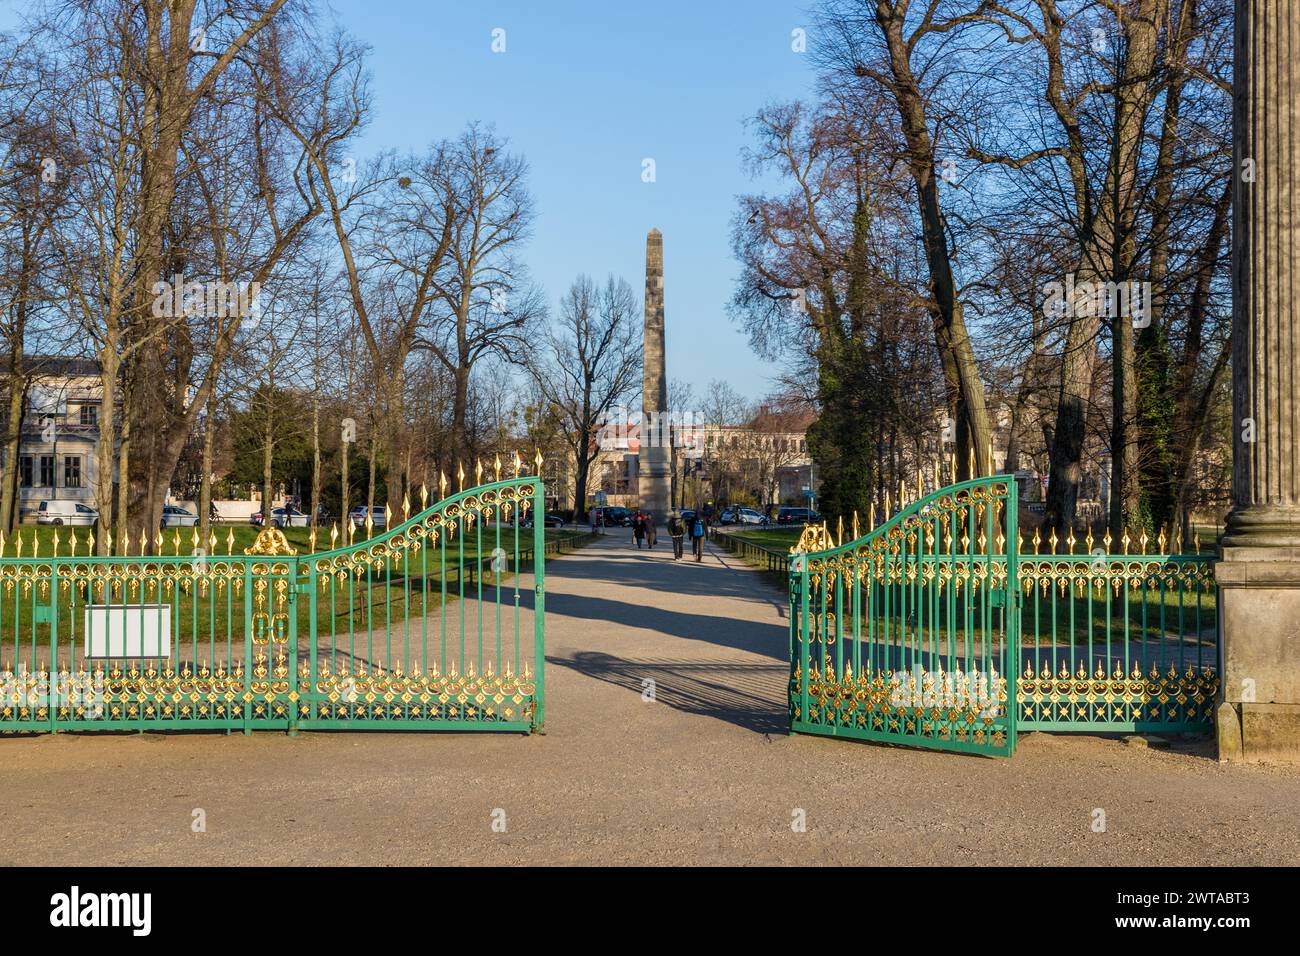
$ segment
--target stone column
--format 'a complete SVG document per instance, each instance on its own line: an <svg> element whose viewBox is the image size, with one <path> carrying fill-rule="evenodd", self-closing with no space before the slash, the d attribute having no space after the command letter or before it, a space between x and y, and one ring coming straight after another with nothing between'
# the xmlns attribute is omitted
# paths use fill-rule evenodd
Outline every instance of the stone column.
<svg viewBox="0 0 1300 956"><path fill-rule="evenodd" d="M1224 644L1217 729L1221 759L1300 759L1300 424L1296 417L1300 410L1300 327L1295 296L1300 290L1300 42L1300 4L1291 0L1237 0L1235 37L1232 374L1234 422L1233 500L1216 572Z"/></svg>
<svg viewBox="0 0 1300 956"><path fill-rule="evenodd" d="M671 504L670 436L665 358L665 321L663 255L662 235L657 228L648 232L646 248L646 282L644 302L643 383L641 438L638 464L640 507L650 512L657 524L665 523Z"/></svg>

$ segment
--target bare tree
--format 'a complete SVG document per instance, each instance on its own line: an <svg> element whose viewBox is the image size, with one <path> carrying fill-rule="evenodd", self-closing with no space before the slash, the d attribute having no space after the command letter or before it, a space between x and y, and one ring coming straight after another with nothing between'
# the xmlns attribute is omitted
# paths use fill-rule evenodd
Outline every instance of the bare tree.
<svg viewBox="0 0 1300 956"><path fill-rule="evenodd" d="M587 276L578 276L563 298L557 325L548 330L546 351L528 366L543 400L553 407L561 422L564 439L575 462L574 510L577 521L585 517L590 469L598 451L598 433L608 411L635 391L642 367L636 297L627 281L610 276L600 288Z"/></svg>

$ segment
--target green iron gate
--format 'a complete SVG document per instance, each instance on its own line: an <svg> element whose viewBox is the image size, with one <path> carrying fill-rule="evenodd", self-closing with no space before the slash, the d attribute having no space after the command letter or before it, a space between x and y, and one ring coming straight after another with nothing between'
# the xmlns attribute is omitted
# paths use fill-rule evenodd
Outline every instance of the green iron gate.
<svg viewBox="0 0 1300 956"><path fill-rule="evenodd" d="M830 735L1003 756L1014 752L1017 720L1017 497L1014 477L1000 476L955 484L919 498L858 539L835 545L825 527L809 527L794 552L790 571L791 729L795 732Z"/></svg>
<svg viewBox="0 0 1300 956"><path fill-rule="evenodd" d="M162 555L168 540L159 534L152 555L97 557L91 535L53 536L53 555L41 556L34 539L26 555L21 535L7 547L0 536L0 731L220 729L411 729L538 730L544 721L544 526L529 519L544 499L541 477L521 474L517 463L514 477L461 491L377 536L368 520L363 541L300 556L280 531L266 528L243 554L234 554L231 532L222 556L215 535L201 548L195 531L183 552L180 531L171 535L172 555Z"/></svg>

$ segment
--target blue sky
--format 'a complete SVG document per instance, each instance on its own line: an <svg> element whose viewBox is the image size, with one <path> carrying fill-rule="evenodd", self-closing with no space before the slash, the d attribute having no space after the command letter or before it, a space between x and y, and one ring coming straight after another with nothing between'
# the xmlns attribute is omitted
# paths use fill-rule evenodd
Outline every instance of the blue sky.
<svg viewBox="0 0 1300 956"><path fill-rule="evenodd" d="M578 273L622 275L642 294L645 234L655 225L664 233L668 375L701 388L712 378L723 378L748 397L758 398L771 389L776 369L753 354L745 337L725 315L738 268L729 249L729 226L737 195L756 187L742 168L741 150L748 140L742 121L766 102L807 96L813 82L808 56L792 51L791 32L808 26L807 5L799 0L551 0L324 0L347 30L371 45L376 112L359 152L419 150L440 137L455 135L470 119L490 123L528 158L539 217L526 257L552 308ZM0 28L12 27L22 3L0 0ZM642 182L642 161L655 160L656 182ZM505 30L505 53L492 52L493 30Z"/></svg>
<svg viewBox="0 0 1300 956"><path fill-rule="evenodd" d="M753 188L739 156L747 138L742 121L766 101L806 96L813 82L808 57L791 51L791 31L807 25L805 5L787 0L632 2L628 0L493 0L468 3L403 0L332 0L331 6L346 29L372 45L376 115L363 145L374 148L418 149L476 119L492 123L528 160L540 217L526 257L553 308L577 273L624 275L640 295L643 286L645 233L654 225L664 232L668 374L701 388L712 378L725 378L743 394L757 398L769 390L776 369L754 355L724 310L738 269L729 249L729 225L737 195ZM657 182L642 183L642 162L655 160ZM505 30L505 53L492 53L492 30Z"/></svg>

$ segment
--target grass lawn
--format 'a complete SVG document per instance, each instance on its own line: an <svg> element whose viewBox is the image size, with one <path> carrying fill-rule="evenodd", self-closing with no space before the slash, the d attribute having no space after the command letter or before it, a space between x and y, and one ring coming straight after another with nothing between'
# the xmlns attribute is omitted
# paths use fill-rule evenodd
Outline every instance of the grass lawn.
<svg viewBox="0 0 1300 956"><path fill-rule="evenodd" d="M392 558L358 573L313 577L316 632L323 643L333 634L345 639L381 632L416 630L414 623L461 599L481 601L481 609L497 605L514 613L514 525L501 527L500 545L506 554L506 567L495 573L483 565L497 547L496 526L489 526L442 546L426 547L402 560ZM242 579L242 563L223 579L183 590L161 575L131 578L126 589L107 599L102 588L60 588L54 608L59 618L59 645L82 644L85 604L162 604L169 609L173 649L219 647L227 642L243 647L247 589ZM49 648L48 593L41 595L37 584L17 583L11 575L0 589L0 665L41 658L41 648ZM23 528L24 556L31 555L31 532L38 531L39 553L50 554L55 529L59 532L60 554L67 556L69 528ZM302 647L311 631L312 603L310 593L298 593L290 604ZM562 553L584 545L591 536L576 529L546 529L546 540ZM255 537L256 528L224 525L234 532L233 554L240 555ZM520 528L521 570L531 569L532 530ZM307 554L307 529L286 529L289 543ZM222 533L211 565L219 568L226 553L226 535ZM77 529L78 553L85 555L85 529ZM193 533L184 528L180 553L184 555ZM167 532L165 552L172 552L175 532ZM11 543L4 551L11 558L15 550Z"/></svg>

